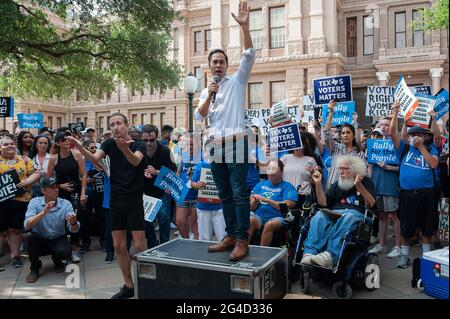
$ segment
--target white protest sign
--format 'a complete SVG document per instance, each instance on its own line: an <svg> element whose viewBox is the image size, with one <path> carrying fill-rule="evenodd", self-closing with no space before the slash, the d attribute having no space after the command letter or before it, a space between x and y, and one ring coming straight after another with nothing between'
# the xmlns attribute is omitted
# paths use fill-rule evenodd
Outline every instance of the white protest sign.
<svg viewBox="0 0 450 319"><path fill-rule="evenodd" d="M214 182L213 176L210 168L201 168L200 180L198 181L206 183L206 187L202 189L200 189L198 193L198 197L197 201L200 202L212 203L216 204L221 203L221 201L219 197L219 193Z"/></svg>
<svg viewBox="0 0 450 319"><path fill-rule="evenodd" d="M394 101L394 87L372 86L368 86L367 89L366 107L366 111L365 115L368 116L380 117L384 117L389 116L391 107Z"/></svg>
<svg viewBox="0 0 450 319"><path fill-rule="evenodd" d="M318 116L322 107L322 105L315 104L315 100L313 95L307 95L303 96L303 112L304 112L302 120L303 123L310 123L314 121Z"/></svg>
<svg viewBox="0 0 450 319"><path fill-rule="evenodd" d="M436 103L436 98L432 96L428 96L417 94L416 97L418 98L419 104L415 111L412 114L410 118L407 123L408 126L420 126L426 128L428 128L431 118L431 116L427 113L432 110L433 110Z"/></svg>
<svg viewBox="0 0 450 319"><path fill-rule="evenodd" d="M418 106L419 103L418 100L411 91L404 79L402 75L395 88L394 96L395 100L399 101L400 105L400 113L406 120L410 120L409 119Z"/></svg>
<svg viewBox="0 0 450 319"><path fill-rule="evenodd" d="M149 222L153 222L162 204L162 200L143 194L144 214L144 216L145 220Z"/></svg>
<svg viewBox="0 0 450 319"><path fill-rule="evenodd" d="M443 240L448 241L449 239L449 222L448 224L449 218L449 199L447 198L442 198L439 205L439 220L438 235L441 240Z"/></svg>
<svg viewBox="0 0 450 319"><path fill-rule="evenodd" d="M272 106L270 114L270 119L269 121L272 127L282 126L283 125L292 123L291 118L288 112L287 107L286 100L284 100Z"/></svg>
<svg viewBox="0 0 450 319"><path fill-rule="evenodd" d="M266 136L271 126L269 122L270 117L271 109L245 109L245 121L246 125L251 126L253 125L258 127L262 135ZM288 106L286 109L292 121L297 122L301 122L301 114L300 110L298 106Z"/></svg>

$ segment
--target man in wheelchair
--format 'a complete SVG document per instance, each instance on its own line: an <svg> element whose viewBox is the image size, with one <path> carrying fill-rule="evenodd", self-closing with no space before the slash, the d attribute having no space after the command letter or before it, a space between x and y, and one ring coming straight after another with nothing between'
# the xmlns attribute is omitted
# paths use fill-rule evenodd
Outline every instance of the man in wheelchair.
<svg viewBox="0 0 450 319"><path fill-rule="evenodd" d="M339 180L330 186L329 190L325 193L322 187L322 176L319 171L315 171L312 177L314 182L317 197L318 205L323 208L315 214L311 221L307 237L304 243L304 253L300 264L309 265L316 265L324 268L331 269L336 264L342 245L344 237L347 232L355 229L359 223L364 220L364 216L365 208L372 208L375 204L374 186L372 180L367 176L367 170L366 163L358 157L348 155L338 158L337 165L339 172Z"/></svg>
<svg viewBox="0 0 450 319"><path fill-rule="evenodd" d="M249 242L256 231L262 228L260 246L270 246L271 244L274 232L279 231L285 223L285 219L281 212L284 203L288 209L292 209L295 205L298 197L295 187L291 184L283 180L283 172L284 164L278 159L271 159L268 165L267 170L268 180L258 183L252 191L250 198L250 207L251 211L249 231Z"/></svg>

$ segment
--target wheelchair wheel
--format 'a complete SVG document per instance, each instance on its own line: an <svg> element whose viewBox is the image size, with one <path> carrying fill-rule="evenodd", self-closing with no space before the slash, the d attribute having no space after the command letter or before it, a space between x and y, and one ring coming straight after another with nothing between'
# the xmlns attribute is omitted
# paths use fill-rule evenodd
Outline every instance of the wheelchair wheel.
<svg viewBox="0 0 450 319"><path fill-rule="evenodd" d="M310 273L309 271L302 271L300 275L300 287L301 291L305 294L309 294L310 292L310 284L311 280Z"/></svg>
<svg viewBox="0 0 450 319"><path fill-rule="evenodd" d="M338 299L351 299L352 295L352 290L351 286L347 283L342 282L344 281L339 281L334 284L332 288L333 295Z"/></svg>
<svg viewBox="0 0 450 319"><path fill-rule="evenodd" d="M375 254L369 254L367 257L364 274L364 279L363 281L365 286L367 290L372 291L378 288L379 288L380 280L380 272L378 256Z"/></svg>

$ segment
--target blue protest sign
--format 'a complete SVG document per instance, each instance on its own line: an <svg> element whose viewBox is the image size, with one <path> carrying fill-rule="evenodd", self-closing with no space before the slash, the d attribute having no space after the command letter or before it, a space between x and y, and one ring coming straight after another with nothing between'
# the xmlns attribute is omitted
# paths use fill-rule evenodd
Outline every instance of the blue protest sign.
<svg viewBox="0 0 450 319"><path fill-rule="evenodd" d="M421 86L416 86L412 87L412 91L414 95L419 94L428 95L432 95L431 90L431 86L425 85Z"/></svg>
<svg viewBox="0 0 450 319"><path fill-rule="evenodd" d="M154 185L164 190L169 190L172 196L178 204L181 204L188 193L189 189L185 182L178 176L168 168L164 166L162 166Z"/></svg>
<svg viewBox="0 0 450 319"><path fill-rule="evenodd" d="M347 102L339 103L335 106L332 121L332 126L341 125L345 124L346 123L352 123L352 118L355 111L355 103L356 102L352 101L351 102ZM322 105L323 123L321 123L325 126L328 115L328 105L326 105L328 104Z"/></svg>
<svg viewBox="0 0 450 319"><path fill-rule="evenodd" d="M18 113L17 116L19 124L19 128L41 128L44 126L43 123L43 114L41 113L26 114Z"/></svg>
<svg viewBox="0 0 450 319"><path fill-rule="evenodd" d="M0 97L0 118L10 117L14 117L14 98L12 97Z"/></svg>
<svg viewBox="0 0 450 319"><path fill-rule="evenodd" d="M434 110L436 113L435 120L437 121L445 114L449 112L449 94L447 90L443 89L442 89L434 96L437 97L437 101L435 105Z"/></svg>
<svg viewBox="0 0 450 319"><path fill-rule="evenodd" d="M302 148L300 133L297 123L292 123L294 124L290 124L269 129L269 134L270 152L277 152Z"/></svg>
<svg viewBox="0 0 450 319"><path fill-rule="evenodd" d="M162 205L162 200L146 195L143 195L144 211L144 216L145 220L149 222L153 222L159 210Z"/></svg>
<svg viewBox="0 0 450 319"><path fill-rule="evenodd" d="M353 101L352 92L352 82L351 75L344 75L342 76L336 76L320 78L313 80L314 95L316 104L326 104L333 99L336 103L337 102Z"/></svg>
<svg viewBox="0 0 450 319"><path fill-rule="evenodd" d="M366 141L367 156L367 160L369 164L375 164L378 162L383 162L390 165L398 165L398 160L397 153L394 147L392 140L374 139L370 139Z"/></svg>

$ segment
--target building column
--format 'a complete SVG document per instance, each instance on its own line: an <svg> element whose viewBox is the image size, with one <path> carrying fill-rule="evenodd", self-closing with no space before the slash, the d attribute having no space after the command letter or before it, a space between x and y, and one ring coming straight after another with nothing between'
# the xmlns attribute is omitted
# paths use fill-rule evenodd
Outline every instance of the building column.
<svg viewBox="0 0 450 319"><path fill-rule="evenodd" d="M380 86L388 86L388 81L389 83L390 76L389 72L376 72L376 75L379 82Z"/></svg>
<svg viewBox="0 0 450 319"><path fill-rule="evenodd" d="M294 0L296 1L291 1L287 4L288 16L288 27L287 52L287 56L298 55L303 54L303 45L301 21L302 16L301 11L301 0Z"/></svg>
<svg viewBox="0 0 450 319"><path fill-rule="evenodd" d="M222 9L221 0L211 0L211 48L214 49L222 48Z"/></svg>
<svg viewBox="0 0 450 319"><path fill-rule="evenodd" d="M437 93L441 88L442 87L441 80L443 73L443 68L431 68L430 70L430 74L432 81L432 93L433 95Z"/></svg>
<svg viewBox="0 0 450 319"><path fill-rule="evenodd" d="M324 13L323 8L323 0L310 0L310 14L311 34L308 40L308 53L310 54L317 53L321 53L326 51L326 43L323 30L324 21L323 20Z"/></svg>
<svg viewBox="0 0 450 319"><path fill-rule="evenodd" d="M241 56L241 43L240 26L235 20L232 16L229 19L229 43L227 53L230 63L239 61ZM239 10L239 0L229 0L229 6L230 12L237 14Z"/></svg>
<svg viewBox="0 0 450 319"><path fill-rule="evenodd" d="M300 101L304 95L305 87L304 89L305 83L304 79L305 77L305 69L301 68L288 68L286 71L286 83L285 81L288 105L301 105Z"/></svg>

